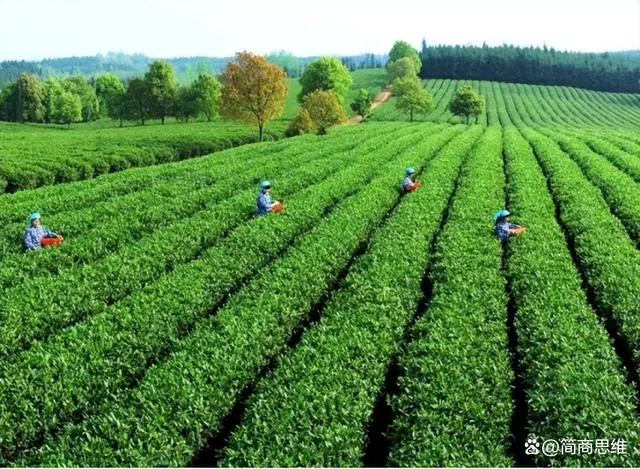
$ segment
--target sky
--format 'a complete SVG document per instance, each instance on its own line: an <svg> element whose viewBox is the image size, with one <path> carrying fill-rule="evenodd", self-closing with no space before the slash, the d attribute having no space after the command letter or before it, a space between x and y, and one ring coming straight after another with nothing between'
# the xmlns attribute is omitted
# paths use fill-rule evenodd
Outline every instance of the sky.
<svg viewBox="0 0 640 469"><path fill-rule="evenodd" d="M340 55L388 52L395 40L403 39L418 47L424 37L429 44L486 44L546 45L561 50L600 52L604 51L640 49L640 0L400 0L396 1L358 0L101 0L0 0L0 60L37 60L45 58L94 55L109 52L142 53L151 57L206 56L229 56L242 49L263 55L282 48L299 56Z"/></svg>

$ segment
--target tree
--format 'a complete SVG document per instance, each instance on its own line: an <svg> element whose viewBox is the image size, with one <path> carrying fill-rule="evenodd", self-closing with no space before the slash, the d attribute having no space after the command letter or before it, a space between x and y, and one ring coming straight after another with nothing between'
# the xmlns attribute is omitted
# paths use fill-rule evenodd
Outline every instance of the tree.
<svg viewBox="0 0 640 469"><path fill-rule="evenodd" d="M358 115L365 118L370 114L372 107L372 97L366 89L360 89L358 95L354 101L350 105L351 109Z"/></svg>
<svg viewBox="0 0 640 469"><path fill-rule="evenodd" d="M83 76L74 76L63 79L62 85L64 89L78 96L81 100L82 112L82 120L85 122L93 121L97 119L99 115L99 103L95 91Z"/></svg>
<svg viewBox="0 0 640 469"><path fill-rule="evenodd" d="M433 100L432 96L428 91L421 87L417 87L409 90L397 99L396 104L396 108L409 114L411 123L413 120L414 114L425 114L433 108Z"/></svg>
<svg viewBox="0 0 640 469"><path fill-rule="evenodd" d="M111 96L108 103L107 108L107 117L119 121L119 126L123 128L123 121L128 118L128 107L129 109L128 96L126 90L124 92Z"/></svg>
<svg viewBox="0 0 640 469"><path fill-rule="evenodd" d="M58 98L56 122L63 124L66 124L70 127L72 123L83 119L82 110L83 112L83 107L81 97L69 91L62 91Z"/></svg>
<svg viewBox="0 0 640 469"><path fill-rule="evenodd" d="M122 96L125 92L125 87L119 77L111 73L104 73L99 75L95 79L95 84L96 92L99 102L100 115L104 116L113 117L114 114L121 114L110 108L119 107Z"/></svg>
<svg viewBox="0 0 640 469"><path fill-rule="evenodd" d="M188 124L190 117L197 117L199 113L198 110L198 96L193 86L183 86L178 88L176 95L175 106L175 114L178 119L184 119Z"/></svg>
<svg viewBox="0 0 640 469"><path fill-rule="evenodd" d="M310 115L307 109L300 109L297 114L295 118L288 127L285 132L285 136L292 137L304 134L317 132L317 128Z"/></svg>
<svg viewBox="0 0 640 469"><path fill-rule="evenodd" d="M9 121L20 122L42 122L45 116L44 97L44 90L36 76L25 73L21 73L18 79L9 85L5 85L2 94L2 113L4 118Z"/></svg>
<svg viewBox="0 0 640 469"><path fill-rule="evenodd" d="M325 91L321 90L317 90L310 93L304 97L303 109L307 111L311 119L317 127L319 135L324 135L329 127L346 121L346 114L337 96L333 90Z"/></svg>
<svg viewBox="0 0 640 469"><path fill-rule="evenodd" d="M409 114L410 120L412 122L415 114L425 114L432 109L433 103L432 95L426 90L422 86L421 82L415 77L396 78L392 86L393 93L397 96L396 104L396 108Z"/></svg>
<svg viewBox="0 0 640 469"><path fill-rule="evenodd" d="M13 93L14 83L10 82L5 83L0 91L0 120L7 121L11 121L10 116L10 102L9 98Z"/></svg>
<svg viewBox="0 0 640 469"><path fill-rule="evenodd" d="M388 70L389 78L391 82L398 78L411 77L415 77L418 71L415 67L415 64L410 57L403 57L391 63L387 69Z"/></svg>
<svg viewBox="0 0 640 469"><path fill-rule="evenodd" d="M241 52L236 54L235 60L228 63L225 70L220 76L220 80L223 86L221 97L222 101L221 112L225 117L240 120L258 125L259 138L262 142L264 126L271 120L282 115L288 90L288 80L283 70L279 67L270 63L263 57L246 52Z"/></svg>
<svg viewBox="0 0 640 469"><path fill-rule="evenodd" d="M167 117L174 108L174 102L177 89L175 73L173 68L169 62L159 60L155 60L149 66L144 78L148 85L151 99L151 112L153 116L161 119L161 123L164 124L166 115Z"/></svg>
<svg viewBox="0 0 640 469"><path fill-rule="evenodd" d="M473 90L473 88L469 85L464 85L458 89L455 95L449 104L448 108L454 115L463 116L466 118L466 122L468 125L470 116L477 118L482 113L484 106L484 98Z"/></svg>
<svg viewBox="0 0 640 469"><path fill-rule="evenodd" d="M337 58L321 58L311 63L307 68L300 79L300 83L302 87L301 91L298 96L298 101L302 103L306 95L317 90L322 90L324 91L333 90L340 101L344 100L351 85L353 80L349 71Z"/></svg>
<svg viewBox="0 0 640 469"><path fill-rule="evenodd" d="M43 102L44 100L44 91L36 76L23 73L19 77L17 89L20 95L22 116L21 121L38 122L43 122L45 110Z"/></svg>
<svg viewBox="0 0 640 469"><path fill-rule="evenodd" d="M148 83L146 80L139 78L133 78L129 81L124 100L124 113L127 119L139 121L142 126L145 122L149 117L151 112L151 106L152 98Z"/></svg>
<svg viewBox="0 0 640 469"><path fill-rule="evenodd" d="M426 41L423 37L421 44L421 48L420 55L419 53L422 62L424 62L426 55L427 57L428 52L428 48L426 42Z"/></svg>
<svg viewBox="0 0 640 469"><path fill-rule="evenodd" d="M221 92L221 86L220 84L213 75L206 73L199 75L192 85L193 92L195 93L197 109L197 113L201 113L205 115L210 122L217 115Z"/></svg>
<svg viewBox="0 0 640 469"><path fill-rule="evenodd" d="M409 90L415 89L417 87L422 87L420 79L415 76L407 76L405 77L396 78L392 83L391 90L393 95L399 97L406 93Z"/></svg>
<svg viewBox="0 0 640 469"><path fill-rule="evenodd" d="M61 98L61 96L65 91L60 81L56 79L47 79L44 84L44 96L45 118L45 122L50 123L59 122Z"/></svg>
<svg viewBox="0 0 640 469"><path fill-rule="evenodd" d="M422 63L419 56L418 51L405 41L396 41L393 46L389 54L389 59L387 63L387 69L394 62L402 58L407 57L411 59L415 66L416 71L420 71Z"/></svg>

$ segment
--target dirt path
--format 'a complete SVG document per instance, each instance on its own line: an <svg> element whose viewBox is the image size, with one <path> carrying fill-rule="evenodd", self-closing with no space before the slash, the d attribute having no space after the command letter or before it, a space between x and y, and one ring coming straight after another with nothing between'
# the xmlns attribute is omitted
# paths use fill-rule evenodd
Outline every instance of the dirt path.
<svg viewBox="0 0 640 469"><path fill-rule="evenodd" d="M372 111L381 105L388 100L391 96L391 89L387 86L373 99L372 104ZM357 115L353 115L355 116L350 117L348 121L349 124L355 124L359 123L363 120L361 116Z"/></svg>

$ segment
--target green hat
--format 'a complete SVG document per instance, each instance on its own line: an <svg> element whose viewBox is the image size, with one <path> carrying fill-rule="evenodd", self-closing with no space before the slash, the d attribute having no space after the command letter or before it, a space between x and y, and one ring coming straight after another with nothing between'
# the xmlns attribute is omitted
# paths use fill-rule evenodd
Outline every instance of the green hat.
<svg viewBox="0 0 640 469"><path fill-rule="evenodd" d="M406 169L405 167L405 172L407 175L411 175L415 173L416 172L414 168L412 167L407 167Z"/></svg>
<svg viewBox="0 0 640 469"><path fill-rule="evenodd" d="M41 216L39 212L35 212L31 213L31 214L29 218L32 223L33 221L41 218Z"/></svg>
<svg viewBox="0 0 640 469"><path fill-rule="evenodd" d="M496 221L501 218L503 218L510 215L510 213L509 211L505 209L501 209L493 214L493 218L495 222Z"/></svg>
<svg viewBox="0 0 640 469"><path fill-rule="evenodd" d="M261 190L263 190L271 187L271 185L269 181L267 180L263 180L260 184L259 186Z"/></svg>

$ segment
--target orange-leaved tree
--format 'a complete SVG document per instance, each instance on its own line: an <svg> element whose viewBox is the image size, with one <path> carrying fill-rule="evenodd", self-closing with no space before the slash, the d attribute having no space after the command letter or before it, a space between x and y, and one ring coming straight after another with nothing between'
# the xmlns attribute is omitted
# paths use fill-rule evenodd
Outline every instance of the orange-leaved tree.
<svg viewBox="0 0 640 469"><path fill-rule="evenodd" d="M269 63L264 57L245 52L236 53L236 59L228 63L227 67L220 77L220 81L223 85L221 97L221 114L228 118L240 120L258 125L259 131L259 141L263 140L263 129L267 122L282 115L288 90L288 81L284 70L276 65Z"/></svg>

